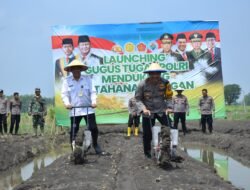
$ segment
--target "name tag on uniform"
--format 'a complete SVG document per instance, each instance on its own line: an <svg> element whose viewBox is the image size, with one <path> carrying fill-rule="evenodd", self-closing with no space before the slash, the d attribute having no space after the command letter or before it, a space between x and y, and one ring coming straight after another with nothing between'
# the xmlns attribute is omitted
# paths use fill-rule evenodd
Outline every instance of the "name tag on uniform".
<svg viewBox="0 0 250 190"><path fill-rule="evenodd" d="M83 96L83 91L81 90L78 94L79 97Z"/></svg>
<svg viewBox="0 0 250 190"><path fill-rule="evenodd" d="M83 86L81 86L81 88L78 94L79 97L83 96Z"/></svg>

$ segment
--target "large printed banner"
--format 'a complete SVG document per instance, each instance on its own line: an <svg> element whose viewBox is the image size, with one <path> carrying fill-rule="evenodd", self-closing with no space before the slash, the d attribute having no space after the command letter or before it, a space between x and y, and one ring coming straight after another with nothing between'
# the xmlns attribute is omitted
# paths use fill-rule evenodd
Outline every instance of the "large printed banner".
<svg viewBox="0 0 250 190"><path fill-rule="evenodd" d="M92 76L98 96L96 114L97 122L101 124L110 123L127 123L128 117L128 111L127 107L129 98L133 97L138 83L148 76L142 72L149 67L150 62L157 62L169 72L162 74L162 76L170 81L173 90L179 87L185 89L183 94L187 96L190 104L190 113L187 119L196 119L200 118L198 111L198 101L201 96L201 90L204 88L208 89L208 94L215 99L216 111L215 118L221 118L225 117L225 110L220 47L219 24L217 21L180 21L176 22L147 23L129 24L82 25L78 26L54 26L52 38L53 66L55 69L55 92L56 124L59 126L69 126L68 110L64 108L60 93L63 78L67 77L70 73L65 72L63 68L73 60L78 59L90 67L88 70L82 73Z"/></svg>

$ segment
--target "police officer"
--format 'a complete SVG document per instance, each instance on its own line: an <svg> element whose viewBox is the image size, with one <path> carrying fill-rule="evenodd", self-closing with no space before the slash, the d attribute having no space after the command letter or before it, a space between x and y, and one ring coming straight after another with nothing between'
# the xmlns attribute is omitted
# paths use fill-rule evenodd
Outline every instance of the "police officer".
<svg viewBox="0 0 250 190"><path fill-rule="evenodd" d="M136 99L133 97L129 99L128 105L129 117L128 121L127 136L130 137L131 135L131 129L134 124L134 135L137 136L138 136L140 120L140 116L141 114L136 103Z"/></svg>
<svg viewBox="0 0 250 190"><path fill-rule="evenodd" d="M207 89L202 89L202 96L199 100L199 101L198 105L201 116L201 120L202 130L203 133L206 133L206 122L208 125L208 129L210 133L212 133L213 127L213 115L215 112L215 108L214 99L210 96L208 96L208 92Z"/></svg>
<svg viewBox="0 0 250 190"><path fill-rule="evenodd" d="M190 69L194 69L194 65L197 61L202 60L208 61L207 62L207 63L211 62L211 55L209 51L205 51L201 49L202 41L203 36L199 33L197 32L190 34L189 38L191 42L191 44L193 48L190 52L187 52L188 59L190 63Z"/></svg>
<svg viewBox="0 0 250 190"><path fill-rule="evenodd" d="M10 130L10 134L13 134L13 130L15 126L15 135L19 134L18 133L20 120L21 118L21 113L22 103L19 97L19 93L18 92L14 92L13 97L10 101L10 105L11 121Z"/></svg>
<svg viewBox="0 0 250 190"><path fill-rule="evenodd" d="M0 134L3 135L4 133L7 134L7 117L9 114L9 104L7 99L4 95L4 92L1 88L0 90Z"/></svg>
<svg viewBox="0 0 250 190"><path fill-rule="evenodd" d="M40 93L41 93L40 88L35 88L35 95L32 99L29 105L28 111L28 115L32 116L33 125L34 135L34 136L38 136L37 129L38 124L40 126L41 136L45 135L44 134L44 127L45 121L44 116L48 115L47 114L47 111L45 99L43 98L42 97Z"/></svg>
<svg viewBox="0 0 250 190"><path fill-rule="evenodd" d="M103 64L103 58L93 53L91 49L91 43L89 37L90 36L84 35L80 36L79 35L78 42L78 46L80 53L80 54L76 56L76 58L89 67L93 66L97 66L101 64Z"/></svg>
<svg viewBox="0 0 250 190"><path fill-rule="evenodd" d="M167 63L173 63L179 61L184 61L184 60L180 54L176 52L173 52L171 48L172 48L173 42L173 35L172 35L168 33L165 33L160 36L160 37L162 52L160 52L168 55L167 59Z"/></svg>
<svg viewBox="0 0 250 190"><path fill-rule="evenodd" d="M139 83L137 89L135 93L135 97L138 103L139 108L143 111L142 117L143 137L143 141L144 153L147 158L151 158L151 146L152 134L151 127L155 125L156 118L163 126L161 130L164 134L162 137L163 144L162 145L162 152L160 162L162 165L169 164L170 158L170 130L169 128L170 124L169 119L167 115L169 111L168 107L166 103L166 88L168 81L162 78L161 77L161 73L166 72L166 70L162 69L158 63L151 63L148 69L143 72L148 74L148 78L147 78Z"/></svg>
<svg viewBox="0 0 250 190"><path fill-rule="evenodd" d="M178 129L178 124L180 119L181 121L183 134L185 135L187 133L186 122L186 114L188 117L189 113L189 106L187 97L181 93L185 90L179 87L176 90L177 93L178 94L173 97L173 101L172 106L173 104L174 121L174 128L177 129Z"/></svg>
<svg viewBox="0 0 250 190"><path fill-rule="evenodd" d="M97 128L95 112L94 108L96 108L96 90L89 75L81 75L81 71L85 71L89 68L78 60L74 60L68 65L64 69L68 72L72 72L72 75L65 78L62 85L61 94L62 99L64 104L67 109L71 109L70 112L71 127L70 136L70 142L74 151L74 146L72 143L76 136L78 132L80 123L83 117L88 126L88 130L90 130L92 138L93 146L97 154L102 154L104 153L101 148L98 144L97 139L98 141L98 128ZM88 110L86 107L78 108L73 109L71 108L77 106L89 106ZM75 130L73 127L74 123L75 121Z"/></svg>
<svg viewBox="0 0 250 190"><path fill-rule="evenodd" d="M69 63L75 59L75 55L73 53L74 48L73 41L71 38L66 38L62 40L62 49L65 55L65 56L60 58L56 60L55 67L55 76L56 80L60 80L61 77L66 77L68 72L64 71L64 67L69 64Z"/></svg>

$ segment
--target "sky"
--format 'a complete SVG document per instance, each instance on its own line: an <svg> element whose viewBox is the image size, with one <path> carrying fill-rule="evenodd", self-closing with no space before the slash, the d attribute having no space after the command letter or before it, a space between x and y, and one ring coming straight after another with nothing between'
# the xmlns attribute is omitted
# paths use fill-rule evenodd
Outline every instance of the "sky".
<svg viewBox="0 0 250 190"><path fill-rule="evenodd" d="M0 52L0 89L3 89L6 95L12 95L16 90L21 94L33 94L36 87L40 87L43 96L50 97L54 97L54 75L53 71L54 65L52 57L51 44L52 26L59 25L114 24L149 22L153 22L211 20L215 20L219 21L221 45L222 63L224 85L231 84L238 84L242 89L242 94L248 94L250 91L250 79L249 75L250 71L250 61L247 59L250 54L249 48L250 40L250 1L246 0L231 1L225 0L212 0L208 1L196 0L181 0L177 1L161 0L128 0L124 1L114 0L107 0L103 1L99 0L35 0L0 0L0 37L1 41Z"/></svg>

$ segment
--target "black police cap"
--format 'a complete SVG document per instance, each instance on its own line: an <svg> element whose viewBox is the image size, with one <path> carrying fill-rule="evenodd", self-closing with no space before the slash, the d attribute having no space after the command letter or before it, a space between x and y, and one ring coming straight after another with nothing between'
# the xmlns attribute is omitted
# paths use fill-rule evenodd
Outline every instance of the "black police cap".
<svg viewBox="0 0 250 190"><path fill-rule="evenodd" d="M64 45L69 44L73 45L73 40L70 38L66 38L62 40L62 44Z"/></svg>
<svg viewBox="0 0 250 190"><path fill-rule="evenodd" d="M173 35L168 33L165 33L160 36L160 40L167 39L169 39L173 40Z"/></svg>
<svg viewBox="0 0 250 190"><path fill-rule="evenodd" d="M183 33L181 33L177 35L176 41L179 39L186 39L186 35Z"/></svg>
<svg viewBox="0 0 250 190"><path fill-rule="evenodd" d="M209 38L216 38L215 34L212 32L208 32L206 35L206 39Z"/></svg>
<svg viewBox="0 0 250 190"><path fill-rule="evenodd" d="M78 43L85 42L90 42L90 40L88 36L86 35L81 35L83 36L79 36L78 41Z"/></svg>
<svg viewBox="0 0 250 190"><path fill-rule="evenodd" d="M191 40L197 38L203 39L201 38L203 37L200 33L196 32L192 34L189 36L190 41Z"/></svg>

